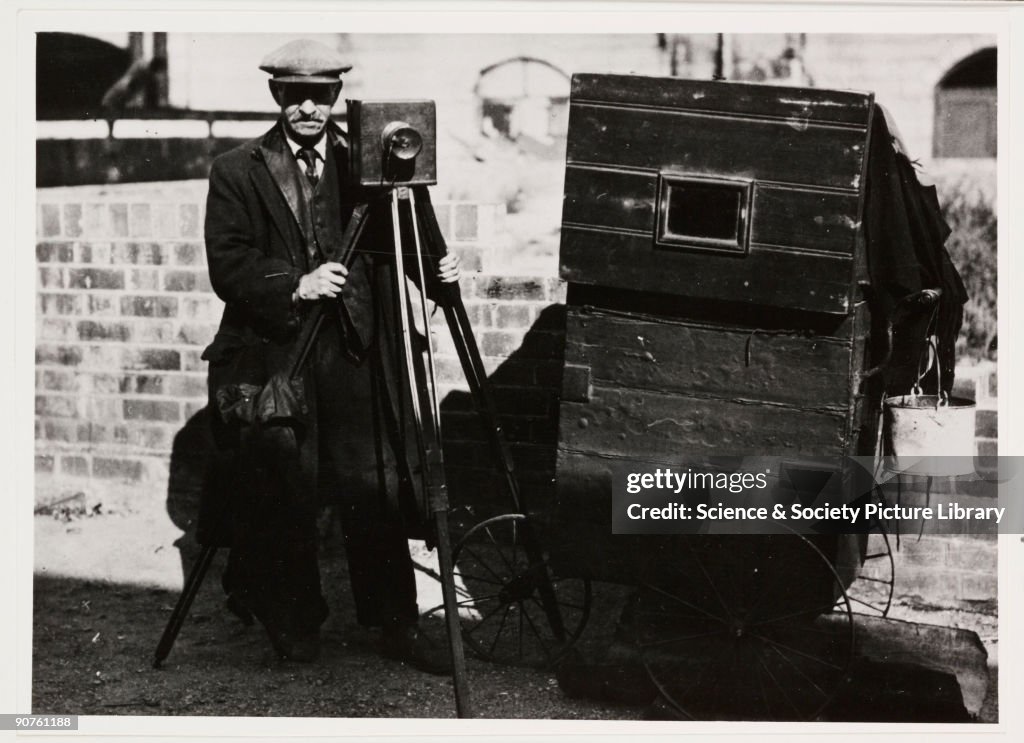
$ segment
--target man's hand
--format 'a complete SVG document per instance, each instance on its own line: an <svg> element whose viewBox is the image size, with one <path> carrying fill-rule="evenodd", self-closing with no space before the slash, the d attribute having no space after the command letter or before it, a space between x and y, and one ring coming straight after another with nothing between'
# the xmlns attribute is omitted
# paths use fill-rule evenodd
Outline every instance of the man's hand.
<svg viewBox="0 0 1024 743"><path fill-rule="evenodd" d="M457 254L453 253L448 253L439 261L438 268L438 277L441 282L446 283L453 283L458 281L460 277L460 260Z"/></svg>
<svg viewBox="0 0 1024 743"><path fill-rule="evenodd" d="M304 300L314 300L324 297L332 298L338 296L347 280L348 269L342 264L335 262L326 262L311 272L301 277L296 293L297 298Z"/></svg>

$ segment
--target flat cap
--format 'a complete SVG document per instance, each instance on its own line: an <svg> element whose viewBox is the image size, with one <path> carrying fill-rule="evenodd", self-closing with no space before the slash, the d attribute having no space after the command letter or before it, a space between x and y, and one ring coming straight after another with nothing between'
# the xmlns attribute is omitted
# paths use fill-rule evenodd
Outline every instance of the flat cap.
<svg viewBox="0 0 1024 743"><path fill-rule="evenodd" d="M353 68L336 51L318 42L306 39L300 39L288 43L265 56L258 68L271 74L275 80L283 82L337 82L341 74Z"/></svg>

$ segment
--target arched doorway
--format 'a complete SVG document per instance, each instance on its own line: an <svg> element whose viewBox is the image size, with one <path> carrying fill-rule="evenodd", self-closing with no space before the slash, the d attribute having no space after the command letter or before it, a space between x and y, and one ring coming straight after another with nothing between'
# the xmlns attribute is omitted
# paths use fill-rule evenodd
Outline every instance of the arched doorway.
<svg viewBox="0 0 1024 743"><path fill-rule="evenodd" d="M480 103L481 131L484 135L504 137L537 154L560 154L566 136L570 80L568 75L558 67L544 60L525 56L520 56L498 62L481 70L473 92Z"/></svg>
<svg viewBox="0 0 1024 743"><path fill-rule="evenodd" d="M994 46L976 52L958 62L947 71L935 88L935 127L933 153L936 158L994 158L997 153L997 90L996 86L997 51Z"/></svg>

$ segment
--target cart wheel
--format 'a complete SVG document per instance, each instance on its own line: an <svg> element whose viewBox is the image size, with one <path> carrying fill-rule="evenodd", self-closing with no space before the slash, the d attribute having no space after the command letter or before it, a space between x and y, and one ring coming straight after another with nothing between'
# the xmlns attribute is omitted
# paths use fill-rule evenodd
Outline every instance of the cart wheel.
<svg viewBox="0 0 1024 743"><path fill-rule="evenodd" d="M628 618L642 663L667 705L684 720L804 720L816 718L846 682L853 651L854 633L852 610L837 572L819 547L800 534L775 535L699 536L681 538L678 549L663 555L647 571Z"/></svg>
<svg viewBox="0 0 1024 743"><path fill-rule="evenodd" d="M878 539L869 541L860 575L847 589L848 598L855 612L886 617L891 607L894 592L895 570L892 546L888 533L881 526L879 530L871 534Z"/></svg>
<svg viewBox="0 0 1024 743"><path fill-rule="evenodd" d="M548 667L554 665L578 639L589 616L591 601L591 585L588 579L559 578L551 573L546 553L536 544L526 515L506 514L485 520L472 528L460 539L453 552L459 606L465 645L480 658L496 663Z"/></svg>

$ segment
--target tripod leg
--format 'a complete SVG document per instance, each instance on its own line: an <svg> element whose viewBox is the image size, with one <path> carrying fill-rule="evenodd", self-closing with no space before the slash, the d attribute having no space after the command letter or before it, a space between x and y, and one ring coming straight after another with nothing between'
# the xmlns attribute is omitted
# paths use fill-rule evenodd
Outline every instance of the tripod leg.
<svg viewBox="0 0 1024 743"><path fill-rule="evenodd" d="M447 506L434 511L434 520L437 533L437 545L439 568L445 612L445 619L453 666L453 677L456 701L457 717L464 718L473 716L466 672L464 651L459 616L458 600L454 579L454 568L449 533Z"/></svg>
<svg viewBox="0 0 1024 743"><path fill-rule="evenodd" d="M433 348L433 344L430 339L430 314L427 307L426 292L422 292L419 304L423 326L423 333L427 340L426 347L426 356L427 362L426 377L429 382L427 391L430 404L429 408L432 419L432 433L439 445L442 440L441 427L440 405L436 385L436 369ZM415 190L410 190L409 195L411 223L414 243L416 262L416 269L421 287L425 287L427 279L424 267L423 251L419 226L418 213L418 206L415 195Z"/></svg>
<svg viewBox="0 0 1024 743"><path fill-rule="evenodd" d="M460 295L451 310L450 326L454 325L453 340L472 391L478 402L478 412L482 419L484 429L488 434L489 442L500 466L509 493L516 511L524 513L526 509L515 473L510 451L498 418L497 406L487 378L482 372L483 365ZM529 519L522 524L523 546L531 565L543 570L548 579L538 582L538 590L545 613L556 640L560 642L566 640L566 631L555 593L550 581L542 551Z"/></svg>
<svg viewBox="0 0 1024 743"><path fill-rule="evenodd" d="M295 379L302 370L315 342L324 319L324 307L321 303L313 308L312 313L303 329L299 347L301 349L293 364L289 374L289 379Z"/></svg>
<svg viewBox="0 0 1024 743"><path fill-rule="evenodd" d="M447 518L448 503L440 435L435 376L429 338L427 342L429 363L425 375L432 409L429 420L425 419L420 404L410 338L411 324L399 219L399 193L392 191L392 216L395 239L396 285L402 329L403 346L418 448L422 466L421 471L429 509L434 521L445 611L445 619L452 660L457 715L461 718L472 716L455 585L449 532ZM426 286L414 198L409 195L418 274L421 288ZM424 332L429 335L429 321L424 308ZM431 430L425 430L428 422Z"/></svg>
<svg viewBox="0 0 1024 743"><path fill-rule="evenodd" d="M498 419L497 406L486 375L486 371L457 285L450 285L443 307L450 332L493 453L497 460L516 511L526 512L510 452ZM563 642L566 637L565 627L539 542L528 519L523 525L523 545L531 565L543 570L547 579L539 582L538 588L543 608L556 639ZM448 252L430 201L429 192L424 186L413 190L418 194L417 216L423 224L430 253L436 257Z"/></svg>
<svg viewBox="0 0 1024 743"><path fill-rule="evenodd" d="M368 222L369 214L369 206L366 202L356 206L342 236L337 250L328 257L349 267L353 258L355 250ZM314 344L323 322L325 309L324 302L318 302L306 319L296 343L299 353L293 360L289 374L289 379L297 378L302 369Z"/></svg>
<svg viewBox="0 0 1024 743"><path fill-rule="evenodd" d="M403 355L410 395L410 402L414 420L417 445L421 458L425 459L424 428L423 417L416 382L417 378L414 363L411 337L412 325L409 313L409 302L401 237L399 202L398 191L393 191L391 204L394 238L396 294L400 320Z"/></svg>
<svg viewBox="0 0 1024 743"><path fill-rule="evenodd" d="M156 649L153 665L154 668L159 668L170 652L207 572L217 551L217 547L211 546L204 546L184 585L182 593L170 617Z"/></svg>
<svg viewBox="0 0 1024 743"><path fill-rule="evenodd" d="M515 510L522 513L526 510L514 472L513 462L498 417L497 406L488 382L485 368L457 284L446 285L447 292L442 305L448 327L473 398L480 416L493 453L500 467ZM444 255L447 251L426 187L415 189L419 195L418 205L418 216L424 227L429 252L435 256Z"/></svg>

